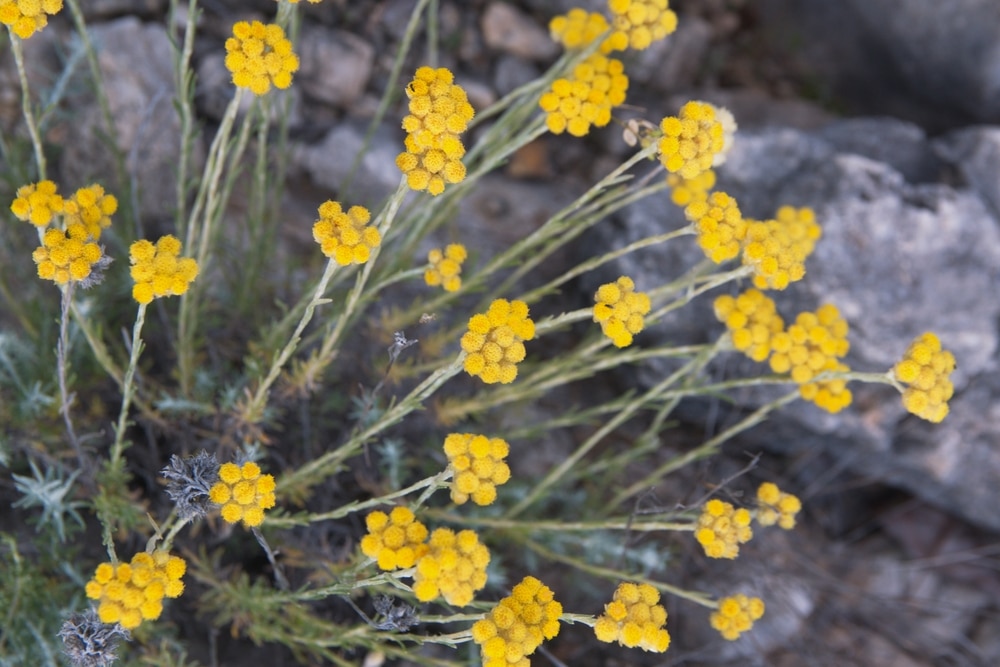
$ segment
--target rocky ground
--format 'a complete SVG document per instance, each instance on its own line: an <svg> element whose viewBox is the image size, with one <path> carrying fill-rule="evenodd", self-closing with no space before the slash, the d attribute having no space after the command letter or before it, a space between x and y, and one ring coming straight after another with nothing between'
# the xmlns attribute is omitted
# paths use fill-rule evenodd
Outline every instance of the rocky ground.
<svg viewBox="0 0 1000 667"><path fill-rule="evenodd" d="M849 0L839 4L792 0L683 0L677 34L626 63L631 80L626 116L657 120L695 97L729 106L740 124L739 140L719 179L749 216L768 216L781 204L814 206L825 231L802 284L784 294L778 308L790 313L833 300L851 323L851 368L874 371L887 369L916 334L934 329L959 359L952 416L938 427L906 415L891 389L860 387L846 412L833 418L807 405L794 405L732 446L704 477L715 480L745 465L747 454L764 451L760 473L799 493L807 509L797 531L748 545L737 567L716 567L690 554L691 587L725 591L735 583L768 599L768 614L749 637L723 646L688 604L669 607L674 648L644 665L788 665L971 666L1000 664L1000 526L996 490L1000 485L1000 374L998 367L1000 248L1000 6L992 0ZM302 68L291 91L293 178L287 201L289 229L308 230L317 203L339 191L378 101L415 0L329 0L307 7L301 41ZM86 4L122 145L141 189L137 208L149 228L167 224L175 185L162 177L177 157L168 36L164 26L167 0L92 0ZM558 55L544 28L550 16L576 5L599 10L600 0L440 0L438 62L453 69L478 109L540 74ZM467 201L461 217L468 236L484 246L507 243L615 164L628 149L613 125L585 140L548 136L523 151ZM205 0L196 55L198 108L205 123L217 122L230 94L221 45L233 20L269 17L273 0ZM99 111L83 86L65 95L66 123L56 124L48 140L62 146L57 168L66 182L81 183L114 170L99 157ZM587 256L613 235L620 244L680 222L666 196L635 204L572 251ZM351 192L358 201L376 201L399 181L393 162L401 138L393 112L376 136ZM43 88L70 62L85 68L67 25L59 22L27 44L33 79ZM642 284L657 284L690 258L691 246L631 258L627 270ZM735 407L693 402L681 414L696 429L717 430L762 399L757 393ZM706 302L653 334L694 341L714 337L718 330ZM629 664L630 653L555 643L551 651L567 665ZM5 130L18 121L15 71L6 60L0 66L0 123ZM289 231L291 248L309 245L308 231ZM427 53L420 38L411 65L422 63ZM650 365L640 383L663 371ZM711 372L733 373L733 360Z"/></svg>

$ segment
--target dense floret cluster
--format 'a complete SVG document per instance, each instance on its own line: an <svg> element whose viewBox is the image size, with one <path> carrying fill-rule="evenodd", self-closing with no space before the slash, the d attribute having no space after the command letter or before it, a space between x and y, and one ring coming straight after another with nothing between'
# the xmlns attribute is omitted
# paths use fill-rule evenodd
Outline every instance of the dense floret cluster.
<svg viewBox="0 0 1000 667"><path fill-rule="evenodd" d="M97 184L78 189L72 197L65 201L64 215L67 226L76 223L83 224L91 237L96 240L100 238L102 230L110 226L111 222L110 216L116 212L118 207L118 201L113 195L106 193L103 187Z"/></svg>
<svg viewBox="0 0 1000 667"><path fill-rule="evenodd" d="M604 335L611 339L616 347L621 348L628 346L633 342L633 336L644 328L644 316L650 311L651 303L648 295L634 290L634 282L626 276L621 276L617 281L601 285L595 295L595 305L593 311L593 319L601 325Z"/></svg>
<svg viewBox="0 0 1000 667"><path fill-rule="evenodd" d="M458 533L446 528L437 528L430 536L427 553L418 559L414 577L413 590L418 600L428 602L441 595L450 605L465 606L472 602L475 592L483 588L487 580L486 569L491 558L487 547L480 543L477 534L471 530L464 530Z"/></svg>
<svg viewBox="0 0 1000 667"><path fill-rule="evenodd" d="M429 267L424 274L425 283L430 286L442 286L446 292L455 292L461 288L461 273L462 265L467 257L467 250L463 244L448 244L443 251L436 248L429 252L428 257Z"/></svg>
<svg viewBox="0 0 1000 667"><path fill-rule="evenodd" d="M746 508L736 509L732 504L714 498L705 504L702 514L698 518L695 534L696 539L702 546L707 556L714 558L735 559L739 552L739 545L752 539L752 530L750 526L752 516Z"/></svg>
<svg viewBox="0 0 1000 667"><path fill-rule="evenodd" d="M933 332L926 332L911 342L901 360L894 366L892 373L897 380L907 385L902 397L903 405L909 412L934 423L940 423L949 412L948 402L954 393L954 386L949 377L956 367L955 358L951 352L942 348L940 340Z"/></svg>
<svg viewBox="0 0 1000 667"><path fill-rule="evenodd" d="M452 73L446 68L421 67L416 71L414 79L406 86L406 93L409 99L409 114L403 118L402 127L407 133L405 140L406 151L396 157L397 167L406 175L408 187L414 190L427 192L435 196L442 193L447 183L458 183L465 179L466 169L461 160L465 153L464 145L459 137L474 117L474 109L468 101L466 91L456 84Z"/></svg>
<svg viewBox="0 0 1000 667"><path fill-rule="evenodd" d="M567 14L555 16L549 23L549 28L552 39L568 49L584 48L610 29L610 25L604 15L598 12L589 12L581 8L571 8ZM609 37L603 41L599 49L599 53L606 54L614 49L613 40Z"/></svg>
<svg viewBox="0 0 1000 667"><path fill-rule="evenodd" d="M849 351L848 325L834 305L826 303L814 312L803 312L798 315L795 322L784 331L776 334L771 338L771 348L770 367L776 373L788 373L793 381L800 385L800 393L803 398L832 413L836 413L851 403L852 397L844 379L814 381L815 377L826 372L840 373L850 370L840 361Z"/></svg>
<svg viewBox="0 0 1000 667"><path fill-rule="evenodd" d="M752 266L754 270L753 284L760 289L784 289L792 282L800 280L805 274L805 260L812 252L821 234L821 229L815 219L814 211L810 208L796 209L786 205L777 211L776 220L760 221L748 221L747 231L742 260L744 265Z"/></svg>
<svg viewBox="0 0 1000 667"><path fill-rule="evenodd" d="M377 510L367 515L366 522L368 533L361 541L361 549L365 556L376 559L379 568L388 571L413 567L419 559L427 553L428 547L425 543L428 537L428 531L424 524L417 520L413 512L407 507L397 506L388 514Z"/></svg>
<svg viewBox="0 0 1000 667"><path fill-rule="evenodd" d="M554 599L553 591L535 577L527 576L514 587L510 596L501 599L485 618L475 623L472 628L472 639L481 646L483 667L527 667L530 663L528 658L544 640L553 638L559 633L559 618L562 614L562 605Z"/></svg>
<svg viewBox="0 0 1000 667"><path fill-rule="evenodd" d="M668 8L668 0L608 0L608 7L611 13L614 32L610 38L616 50L628 48L645 51L653 42L661 40L677 29L677 14Z"/></svg>
<svg viewBox="0 0 1000 667"><path fill-rule="evenodd" d="M362 264L368 261L372 250L380 246L382 237L376 228L368 224L370 220L370 212L363 206L352 206L346 213L339 202L327 200L318 209L319 218L313 225L313 239L320 244L323 254L341 265Z"/></svg>
<svg viewBox="0 0 1000 667"><path fill-rule="evenodd" d="M676 206L686 207L696 201L705 201L716 184L716 174L713 168L702 172L692 179L685 179L678 174L668 173L666 179L667 183L671 190L671 199Z"/></svg>
<svg viewBox="0 0 1000 667"><path fill-rule="evenodd" d="M715 317L726 325L735 348L757 362L764 362L771 353L771 340L784 330L784 322L777 312L774 301L758 290L750 289L735 297L726 294L716 298L714 302Z"/></svg>
<svg viewBox="0 0 1000 667"><path fill-rule="evenodd" d="M444 443L444 451L454 472L454 476L451 486L451 499L457 504L463 504L470 499L478 505L485 506L493 503L497 495L496 486L506 483L510 478L510 469L504 460L509 452L509 444L501 438L488 438L484 435L452 433L447 436Z"/></svg>
<svg viewBox="0 0 1000 667"><path fill-rule="evenodd" d="M599 641L610 643L616 641L620 644L630 648L639 647L646 651L663 652L669 647L671 639L665 627L667 613L664 607L659 603L660 597L659 591L647 584L621 583L615 591L612 602L606 605L604 614L598 617L594 627L595 635Z"/></svg>
<svg viewBox="0 0 1000 667"><path fill-rule="evenodd" d="M764 482L759 487L757 493L758 508L756 514L757 521L763 526L769 526L777 524L781 529L790 530L796 526L796 516L801 509L801 501L795 495L781 491L778 486L770 482Z"/></svg>
<svg viewBox="0 0 1000 667"><path fill-rule="evenodd" d="M469 321L469 331L461 338L461 347L467 354L463 365L466 372L488 384L499 383L508 384L516 378L517 372L516 364L522 361L526 354L523 342L534 338L535 326L529 315L527 303L517 300L510 302L504 299L493 300L486 314L475 314Z"/></svg>
<svg viewBox="0 0 1000 667"><path fill-rule="evenodd" d="M181 579L186 571L186 561L163 550L151 553L141 552L134 555L130 563L102 563L96 568L94 576L86 585L85 591L88 598L98 602L97 612L101 622L109 624L120 623L127 631L136 628L145 620L154 620L161 615L163 598L176 598L182 594L184 585Z"/></svg>
<svg viewBox="0 0 1000 667"><path fill-rule="evenodd" d="M747 222L742 216L735 199L724 192L716 191L703 198L695 198L684 209L685 217L692 222L697 236L697 243L707 257L718 264L738 256L747 232Z"/></svg>
<svg viewBox="0 0 1000 667"><path fill-rule="evenodd" d="M660 126L663 135L658 144L659 157L665 168L672 173L678 173L685 179L693 179L713 166L716 156L725 149L725 130L722 124L717 118L715 107L708 103L697 101L689 101L681 109L678 116L668 116L663 119Z"/></svg>
<svg viewBox="0 0 1000 667"><path fill-rule="evenodd" d="M765 609L763 601L759 598L739 594L735 596L723 598L719 601L717 610L710 615L710 624L728 640L735 640L742 634L750 630L755 622L763 616Z"/></svg>
<svg viewBox="0 0 1000 667"><path fill-rule="evenodd" d="M225 43L226 52L225 65L232 75L232 81L235 86L246 89L259 96L267 93L273 85L281 90L291 86L292 76L299 68L299 60L292 50L292 45L281 26L274 24L265 25L259 21L240 21L233 25L233 37L228 38Z"/></svg>
<svg viewBox="0 0 1000 667"><path fill-rule="evenodd" d="M64 285L71 281L82 281L90 277L94 266L101 262L104 255L100 246L92 241L85 227L77 222L68 226L65 232L54 228L46 230L42 239L42 245L33 251L32 258L37 266L37 273L40 278L52 281L59 285Z"/></svg>
<svg viewBox="0 0 1000 667"><path fill-rule="evenodd" d="M173 235L165 235L154 244L147 240L138 240L130 246L131 276L134 282L132 296L139 304L148 304L155 298L186 293L191 282L197 277L199 269L197 263L193 258L179 258L182 247L181 242Z"/></svg>
<svg viewBox="0 0 1000 667"><path fill-rule="evenodd" d="M0 0L0 23L9 26L15 35L22 39L26 39L44 28L48 22L48 17L57 14L63 7L63 0Z"/></svg>
<svg viewBox="0 0 1000 667"><path fill-rule="evenodd" d="M57 193L57 186L52 180L44 180L34 184L29 184L19 187L10 208L18 219L29 222L38 227L44 227L50 223L55 215L64 212L65 201L62 196Z"/></svg>
<svg viewBox="0 0 1000 667"><path fill-rule="evenodd" d="M214 503L221 506L220 514L225 521L232 524L242 521L245 527L257 527L263 523L265 510L275 506L275 480L271 474L262 474L259 466L253 462L247 462L240 466L234 463L223 463L219 469L219 481L212 486L209 492L209 499Z"/></svg>
<svg viewBox="0 0 1000 667"><path fill-rule="evenodd" d="M554 81L551 87L539 100L539 105L546 113L546 124L549 130L555 134L567 132L580 138L588 133L591 126L602 127L611 122L611 109L624 103L628 86L628 78L625 74L622 62L596 52L575 67L570 78L561 78Z"/></svg>

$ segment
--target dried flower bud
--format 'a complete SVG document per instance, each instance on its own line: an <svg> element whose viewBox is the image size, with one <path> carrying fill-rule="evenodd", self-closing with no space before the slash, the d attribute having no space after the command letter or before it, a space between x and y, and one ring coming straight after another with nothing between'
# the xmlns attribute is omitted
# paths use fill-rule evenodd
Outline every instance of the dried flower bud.
<svg viewBox="0 0 1000 667"><path fill-rule="evenodd" d="M168 481L166 492L175 503L180 517L186 519L200 518L206 516L209 503L209 491L218 478L220 465L215 456L203 450L194 456L183 458L176 455L172 456L170 464L160 472Z"/></svg>

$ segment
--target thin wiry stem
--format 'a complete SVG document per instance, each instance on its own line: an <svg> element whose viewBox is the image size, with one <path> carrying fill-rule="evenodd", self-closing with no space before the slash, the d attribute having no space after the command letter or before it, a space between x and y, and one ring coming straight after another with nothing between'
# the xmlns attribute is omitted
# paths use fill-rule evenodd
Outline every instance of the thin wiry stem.
<svg viewBox="0 0 1000 667"><path fill-rule="evenodd" d="M147 304L139 304L137 314L132 333L130 359L125 375L121 408L115 430L115 439L111 452L111 462L112 466L117 464L125 448L125 433L129 408L135 392L135 375L143 344L141 335L146 313Z"/></svg>
<svg viewBox="0 0 1000 667"><path fill-rule="evenodd" d="M46 180L46 160L39 131L31 104L30 89L26 73L22 42L9 27L9 36L18 74L22 96L22 111L29 133L34 151L39 180Z"/></svg>
<svg viewBox="0 0 1000 667"><path fill-rule="evenodd" d="M85 463L83 453L73 425L70 409L74 399L68 390L67 376L68 372L68 329L74 284L72 280L62 287L60 323L60 333L57 348L57 368L60 393L60 411L63 416L68 438L77 456L81 469L85 467Z"/></svg>

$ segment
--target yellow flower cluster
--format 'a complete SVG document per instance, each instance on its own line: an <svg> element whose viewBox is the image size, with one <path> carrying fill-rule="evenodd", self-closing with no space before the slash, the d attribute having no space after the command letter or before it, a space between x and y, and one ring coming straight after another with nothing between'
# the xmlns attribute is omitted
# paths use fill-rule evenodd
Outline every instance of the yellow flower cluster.
<svg viewBox="0 0 1000 667"><path fill-rule="evenodd" d="M668 6L668 0L609 0L608 6L613 16L613 24L615 31L611 36L616 51L629 47L639 50L645 50L655 41L662 40L677 29L677 16Z"/></svg>
<svg viewBox="0 0 1000 667"><path fill-rule="evenodd" d="M720 632L726 640L736 640L741 634L750 630L754 622L763 616L765 609L763 601L759 598L738 594L738 595L721 599L718 604L718 610L710 614L710 623L713 628Z"/></svg>
<svg viewBox="0 0 1000 667"><path fill-rule="evenodd" d="M428 255L429 268L425 271L424 278L426 285L435 286L441 285L446 292L455 292L461 288L461 267L467 256L467 252L465 246L461 244L448 244L444 250L438 249L431 250Z"/></svg>
<svg viewBox="0 0 1000 667"><path fill-rule="evenodd" d="M11 205L10 209L18 219L29 222L39 227L43 227L49 224L55 214L61 214L64 210L64 198L57 193L57 186L52 180L44 180L34 184L22 185L16 192L16 197Z"/></svg>
<svg viewBox="0 0 1000 667"><path fill-rule="evenodd" d="M705 198L695 198L684 210L685 215L694 225L697 235L697 243L709 259L716 263L721 263L737 256L747 233L747 222L743 217L734 198L723 192L713 192Z"/></svg>
<svg viewBox="0 0 1000 667"><path fill-rule="evenodd" d="M0 23L10 26L15 35L22 39L27 39L47 25L49 16L54 15L62 9L63 5L62 0L0 0Z"/></svg>
<svg viewBox="0 0 1000 667"><path fill-rule="evenodd" d="M724 323L729 331L734 347L753 360L759 362L766 360L771 352L771 342L774 336L783 331L784 322L776 310L774 301L758 290L750 289L738 296L722 295L714 300L714 310L717 318Z"/></svg>
<svg viewBox="0 0 1000 667"><path fill-rule="evenodd" d="M797 514L801 509L801 501L795 495L781 491L774 483L766 482L760 485L757 492L758 507L756 517L757 521L763 526L770 526L776 524L783 529L790 530L795 527Z"/></svg>
<svg viewBox="0 0 1000 667"><path fill-rule="evenodd" d="M444 451L454 471L454 479L451 486L451 499L457 504L463 504L471 498L477 505L484 506L491 504L496 498L496 486L506 483L510 478L510 469L504 461L509 452L509 444L501 438L488 438L483 435L453 433L447 436L444 443Z"/></svg>
<svg viewBox="0 0 1000 667"><path fill-rule="evenodd" d="M611 109L624 103L629 81L621 61L595 53L574 68L570 79L562 78L555 80L550 89L540 97L539 105L546 113L546 125L551 132L558 134L568 131L572 136L581 137L588 133L591 125L602 127L611 122Z"/></svg>
<svg viewBox="0 0 1000 667"><path fill-rule="evenodd" d="M309 0L307 1L311 4L317 4L323 0ZM299 4L297 3L301 0L286 0L291 4ZM275 0L279 2L282 0Z"/></svg>
<svg viewBox="0 0 1000 667"><path fill-rule="evenodd" d="M734 559L739 554L739 545L752 539L752 530L750 526L752 516L746 508L735 509L732 504L713 498L707 502L698 520L695 535L696 539L703 547L708 557Z"/></svg>
<svg viewBox="0 0 1000 667"><path fill-rule="evenodd" d="M710 169L702 172L692 179L686 179L677 174L668 173L666 179L668 185L671 189L671 199L676 206L686 207L696 201L705 201L716 184L716 175L714 170Z"/></svg>
<svg viewBox="0 0 1000 667"><path fill-rule="evenodd" d="M604 614L599 617L594 626L595 635L599 641L610 643L614 641L629 648L639 647L646 651L665 652L670 644L671 638L665 627L667 612L659 602L660 594L655 588L647 584L621 583L615 591L612 602L606 605Z"/></svg>
<svg viewBox="0 0 1000 667"><path fill-rule="evenodd" d="M559 619L562 614L562 605L554 599L553 591L535 577L527 576L514 587L510 596L501 599L485 618L476 622L471 629L473 640L481 646L483 667L527 667L530 663L527 657L533 653L544 640L553 638L559 633Z"/></svg>
<svg viewBox="0 0 1000 667"><path fill-rule="evenodd" d="M106 193L102 186L95 184L78 190L72 197L66 201L64 212L67 225L74 223L82 223L91 237L96 240L100 238L101 232L111 224L110 216L116 212L118 207L118 201L113 195Z"/></svg>
<svg viewBox="0 0 1000 667"><path fill-rule="evenodd" d="M682 107L678 116L667 116L662 121L660 127L663 134L658 146L660 160L670 173L679 173L684 179L693 179L702 172L711 168L716 155L723 151L725 144L725 133L723 125L717 118L716 109L711 104L697 101L689 101Z"/></svg>
<svg viewBox="0 0 1000 667"><path fill-rule="evenodd" d="M507 384L513 381L517 374L516 364L523 360L526 354L523 342L534 338L535 326L529 316L527 303L516 300L510 303L505 299L493 300L486 314L474 314L469 321L469 331L464 334L461 340L461 347L467 354L464 363L464 371L488 384L500 383Z"/></svg>
<svg viewBox="0 0 1000 667"><path fill-rule="evenodd" d="M595 295L595 304L593 314L594 321L600 323L604 334L611 339L616 347L622 348L632 344L633 336L641 331L644 325L644 315L648 313L651 307L649 296L643 292L634 292L634 282L626 276L622 276L615 282L601 285Z"/></svg>
<svg viewBox="0 0 1000 667"><path fill-rule="evenodd" d="M261 525L264 519L264 511L275 506L275 480L271 474L261 474L261 469L256 463L247 462L240 466L234 463L225 463L219 467L219 481L212 486L209 492L209 499L214 503L222 506L220 514L225 521L231 524L242 521L245 527L256 527Z"/></svg>
<svg viewBox="0 0 1000 667"><path fill-rule="evenodd" d="M425 67L417 69L414 79L406 86L409 114L403 118L402 127L408 133L405 142L406 151L396 157L397 167L406 175L408 187L414 190L427 192L435 196L442 193L446 183L458 183L465 179L466 169L461 160L466 150L458 135L465 131L474 114L474 109L468 101L466 92L453 82L453 74L446 68Z"/></svg>
<svg viewBox="0 0 1000 667"><path fill-rule="evenodd" d="M287 89L292 83L292 74L299 69L299 60L292 50L292 45L281 26L274 24L265 25L259 21L240 21L233 25L233 37L228 38L225 43L226 52L225 65L232 75L232 81L235 86L249 90L254 94L260 96L268 92L272 84L279 89Z"/></svg>
<svg viewBox="0 0 1000 667"><path fill-rule="evenodd" d="M849 351L849 343L847 339L848 325L834 305L826 303L814 312L803 312L798 315L794 324L790 325L786 331L775 334L771 339L770 367L776 373L789 373L792 380L800 385L800 392L803 398L832 413L836 413L851 403L852 396L843 379L826 380L814 383L813 378L824 372L845 372L849 369L839 361Z"/></svg>
<svg viewBox="0 0 1000 667"><path fill-rule="evenodd" d="M141 552L134 555L130 563L102 563L96 568L94 576L85 586L86 597L99 602L97 612L102 623L112 624L119 623L127 630L135 629L145 620L155 620L161 615L163 597L176 598L182 594L185 586L181 580L186 571L186 563L182 558L171 555L164 550L151 553Z"/></svg>
<svg viewBox="0 0 1000 667"><path fill-rule="evenodd" d="M131 276L134 282L132 296L139 304L148 304L155 298L172 295L181 295L187 292L190 283L197 277L199 269L195 260L191 258L178 258L182 243L173 235L165 235L154 244L147 240L136 241L130 247Z"/></svg>
<svg viewBox="0 0 1000 667"><path fill-rule="evenodd" d="M754 268L753 284L760 289L784 289L792 282L800 280L805 274L804 262L812 252L821 234L821 229L811 208L796 209L785 205L777 211L776 220L748 222L745 245L743 252L743 264Z"/></svg>
<svg viewBox="0 0 1000 667"><path fill-rule="evenodd" d="M946 417L949 411L948 402L955 391L949 376L957 366L952 352L942 349L940 339L932 332L926 332L911 342L903 357L894 367L892 372L896 379L908 385L902 396L903 405L909 412L934 423L939 423Z"/></svg>
<svg viewBox="0 0 1000 667"><path fill-rule="evenodd" d="M428 544L429 551L417 561L413 589L418 601L428 602L441 595L450 605L465 606L472 602L475 592L483 588L487 580L486 568L491 558L487 547L479 542L477 534L471 530L463 530L457 534L446 528L438 528L431 534Z"/></svg>
<svg viewBox="0 0 1000 667"><path fill-rule="evenodd" d="M581 8L571 8L567 14L555 16L549 23L550 34L553 40L568 49L584 48L589 45L597 38L609 30L610 26L603 14L596 12L589 12ZM606 54L614 49L613 39L606 38L599 48L599 53Z"/></svg>
<svg viewBox="0 0 1000 667"><path fill-rule="evenodd" d="M367 262L373 249L380 246L381 238L379 231L368 224L370 220L370 212L365 207L354 205L347 212L343 211L340 203L328 200L317 209L320 217L313 225L313 236L315 241L320 244L323 253L343 267L353 263L362 264Z"/></svg>
<svg viewBox="0 0 1000 667"><path fill-rule="evenodd" d="M51 227L43 234L42 245L33 251L32 257L36 264L38 276L43 279L50 280L59 285L64 285L71 281L83 281L91 275L92 267L102 259L103 255L102 249L95 243L89 240L89 235L83 224L71 223L65 232Z"/></svg>
<svg viewBox="0 0 1000 667"><path fill-rule="evenodd" d="M413 567L420 558L428 552L428 547L425 543L428 536L428 531L424 524L417 520L411 509L398 505L389 514L379 511L371 512L366 518L368 533L361 541L361 549L365 556L376 559L380 569L388 571Z"/></svg>

